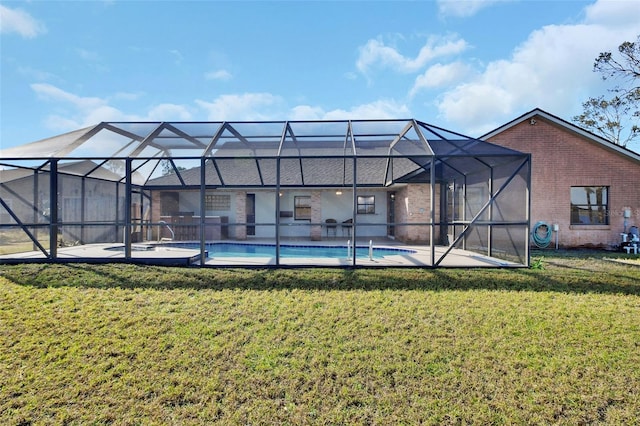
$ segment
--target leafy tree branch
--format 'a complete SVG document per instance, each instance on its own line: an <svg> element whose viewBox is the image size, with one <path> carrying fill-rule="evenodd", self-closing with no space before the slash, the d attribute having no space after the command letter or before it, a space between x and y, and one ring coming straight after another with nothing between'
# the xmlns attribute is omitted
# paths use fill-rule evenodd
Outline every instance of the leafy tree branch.
<svg viewBox="0 0 640 426"><path fill-rule="evenodd" d="M573 121L590 131L614 143L624 147L640 136L640 88L637 84L640 79L640 34L635 42L625 41L619 45L617 56L610 52L601 52L594 62L593 70L602 74L603 81L609 78L618 78L626 82L626 86L618 86L609 90L613 95L609 100L605 96L593 97L582 103L583 113L573 117Z"/></svg>

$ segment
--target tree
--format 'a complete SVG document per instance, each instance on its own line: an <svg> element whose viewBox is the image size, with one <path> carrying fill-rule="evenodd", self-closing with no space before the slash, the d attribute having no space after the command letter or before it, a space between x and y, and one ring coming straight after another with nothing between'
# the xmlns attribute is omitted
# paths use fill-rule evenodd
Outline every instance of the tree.
<svg viewBox="0 0 640 426"><path fill-rule="evenodd" d="M594 66L594 71L603 73L603 79L610 77L620 77L634 80L640 77L640 34L635 42L623 42L618 48L622 60L616 60L613 56L611 52L602 52L595 61Z"/></svg>
<svg viewBox="0 0 640 426"><path fill-rule="evenodd" d="M589 99L582 104L584 113L573 117L573 121L604 138L618 145L625 147L629 143L640 136L640 88L637 84L640 80L640 34L635 42L624 41L618 48L619 57L615 56L610 52L602 52L595 60L592 71L601 73L604 81L613 77L627 82L628 86L624 87L617 86L609 90L614 95L609 100L602 96Z"/></svg>
<svg viewBox="0 0 640 426"><path fill-rule="evenodd" d="M175 166L172 161L168 159L163 159L165 160L161 160L162 174L164 176L172 174L177 170L178 172L186 170L186 168L181 166Z"/></svg>

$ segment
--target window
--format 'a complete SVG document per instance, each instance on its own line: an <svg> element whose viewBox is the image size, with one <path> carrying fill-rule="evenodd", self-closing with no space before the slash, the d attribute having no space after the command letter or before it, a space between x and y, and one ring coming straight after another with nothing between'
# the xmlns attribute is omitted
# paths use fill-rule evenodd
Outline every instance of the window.
<svg viewBox="0 0 640 426"><path fill-rule="evenodd" d="M600 186L587 186L583 187L571 187L571 225L609 225L608 213L608 187Z"/></svg>
<svg viewBox="0 0 640 426"><path fill-rule="evenodd" d="M229 211L231 204L231 198L229 194L205 194L205 210L210 211Z"/></svg>
<svg viewBox="0 0 640 426"><path fill-rule="evenodd" d="M357 214L375 214L375 196L357 196Z"/></svg>
<svg viewBox="0 0 640 426"><path fill-rule="evenodd" d="M311 220L311 196L294 196L294 220Z"/></svg>

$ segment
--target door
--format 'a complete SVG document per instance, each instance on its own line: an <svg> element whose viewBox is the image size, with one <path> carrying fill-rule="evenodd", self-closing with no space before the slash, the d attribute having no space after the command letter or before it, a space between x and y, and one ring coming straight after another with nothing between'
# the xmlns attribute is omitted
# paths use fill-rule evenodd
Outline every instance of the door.
<svg viewBox="0 0 640 426"><path fill-rule="evenodd" d="M247 236L255 236L255 194L247 194L246 199L246 219L247 225L246 230Z"/></svg>
<svg viewBox="0 0 640 426"><path fill-rule="evenodd" d="M446 199L444 205L446 210L443 215L446 219L446 228L443 230L446 231L446 240L443 238L442 244L447 245L451 245L453 242L456 236L461 229L457 229L453 222L458 221L462 219L462 209L463 205L462 201L463 197L463 188L454 181L448 183L444 192Z"/></svg>

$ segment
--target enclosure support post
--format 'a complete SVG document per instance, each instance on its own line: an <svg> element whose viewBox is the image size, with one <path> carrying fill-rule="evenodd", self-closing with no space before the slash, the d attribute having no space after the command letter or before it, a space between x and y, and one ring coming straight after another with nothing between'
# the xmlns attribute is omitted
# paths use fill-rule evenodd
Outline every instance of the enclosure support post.
<svg viewBox="0 0 640 426"><path fill-rule="evenodd" d="M39 171L34 169L34 177L33 200L33 204L32 202L33 210L33 223L39 223L39 217L40 209L38 193L39 193L39 179L38 175ZM33 233L34 237L37 239L39 232L39 228L35 226ZM34 242L33 246L33 250L36 250L37 247Z"/></svg>
<svg viewBox="0 0 640 426"><path fill-rule="evenodd" d="M57 237L59 224L58 223L58 159L52 159L50 163L50 186L49 191L50 203L49 201L50 209L50 244L49 251L51 259L56 260L57 258Z"/></svg>
<svg viewBox="0 0 640 426"><path fill-rule="evenodd" d="M526 211L526 220L527 224L526 228L525 251L525 259L526 265L524 266L530 267L530 242L529 242L531 227L531 180L532 176L531 159L531 154L528 154L527 159L528 171L527 169L526 204L527 202Z"/></svg>
<svg viewBox="0 0 640 426"><path fill-rule="evenodd" d="M81 223L80 238L80 243L83 244L86 239L85 236L85 221L86 217L85 213L86 207L86 178L84 175L81 179L81 208L80 219Z"/></svg>
<svg viewBox="0 0 640 426"><path fill-rule="evenodd" d="M206 246L205 243L205 233L206 199L206 158L202 156L200 167L200 213L199 235L200 245L200 265L203 266L205 265L206 256L205 251Z"/></svg>
<svg viewBox="0 0 640 426"><path fill-rule="evenodd" d="M355 155L352 159L353 161L353 185L352 216L353 220L352 229L353 246L352 257L352 266L356 266L357 248L357 225L356 221L357 209L357 163Z"/></svg>
<svg viewBox="0 0 640 426"><path fill-rule="evenodd" d="M131 159L127 158L125 161L125 214L124 235L125 257L128 261L132 258L131 241L131 209L132 197L131 176L132 172L131 163Z"/></svg>
<svg viewBox="0 0 640 426"><path fill-rule="evenodd" d="M435 156L431 156L430 173L430 227L429 231L430 237L430 264L432 267L435 263L435 258L434 229L436 220L435 215L435 176Z"/></svg>
<svg viewBox="0 0 640 426"><path fill-rule="evenodd" d="M464 178L463 195L463 212L462 219L463 221L467 221L468 198L468 192L467 190L468 186L467 177L465 174ZM467 250L467 240L466 238L462 240L462 248L463 250ZM457 241L457 237L455 237L453 241ZM462 233L464 231L464 227L463 229Z"/></svg>
<svg viewBox="0 0 640 426"><path fill-rule="evenodd" d="M276 266L280 266L280 197L281 163L279 155L276 159L276 179L275 202L275 239L276 245L275 249L276 259Z"/></svg>
<svg viewBox="0 0 640 426"><path fill-rule="evenodd" d="M493 250L492 249L492 243L494 212L494 205L495 204L491 203L488 208L489 219L489 223L487 231L487 256L492 257ZM490 197L493 198L494 186L494 171L493 167L490 168L489 191Z"/></svg>
<svg viewBox="0 0 640 426"><path fill-rule="evenodd" d="M115 202L116 206L115 215L115 221L114 225L115 225L114 233L115 237L113 242L118 242L119 229L120 215L119 217L120 209L120 182L118 181L114 182L115 186L115 191L116 197Z"/></svg>

